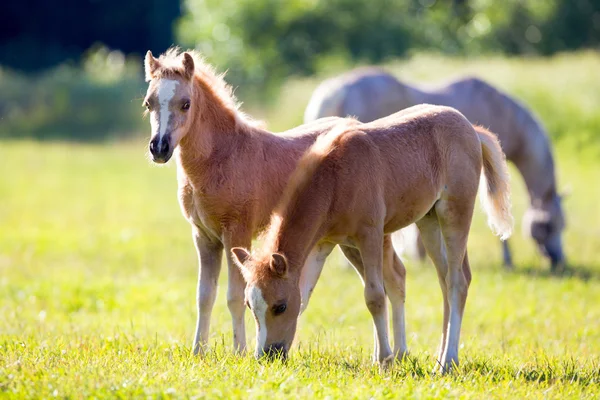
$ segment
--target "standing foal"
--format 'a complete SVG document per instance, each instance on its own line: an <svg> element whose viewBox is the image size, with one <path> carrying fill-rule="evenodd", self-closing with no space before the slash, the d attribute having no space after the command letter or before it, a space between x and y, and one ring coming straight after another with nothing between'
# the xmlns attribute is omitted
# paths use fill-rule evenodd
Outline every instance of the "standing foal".
<svg viewBox="0 0 600 400"><path fill-rule="evenodd" d="M386 251L385 235L415 222L419 227L427 251L436 266L444 300L444 323L438 362L444 372L458 362L458 348L461 323L471 276L466 247L480 176L483 184L482 200L491 228L505 240L510 234L512 227L507 166L497 138L483 128L474 128L464 116L454 109L448 107L421 105L367 124L351 120L319 138L301 160L273 214L261 249L252 255L244 248L232 249L246 282L245 296L257 323L256 357L281 353L286 356L294 337L300 308L300 294L298 284L307 256L313 247L322 243L337 243L357 249L363 264L357 268L363 279L365 300L376 327L377 360L383 364L392 355L387 332L385 271L392 261L393 251Z"/></svg>

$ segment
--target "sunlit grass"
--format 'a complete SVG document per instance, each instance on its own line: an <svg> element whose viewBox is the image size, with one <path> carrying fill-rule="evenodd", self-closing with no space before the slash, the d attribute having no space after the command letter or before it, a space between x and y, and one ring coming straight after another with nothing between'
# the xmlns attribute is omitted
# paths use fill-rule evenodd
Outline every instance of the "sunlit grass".
<svg viewBox="0 0 600 400"><path fill-rule="evenodd" d="M483 398L597 398L600 394L600 222L598 176L600 164L591 148L583 157L560 129L556 131L559 184L571 187L572 194L565 204L568 219L565 246L572 268L564 277L553 277L529 240L517 231L511 240L517 266L513 273L505 273L500 266L500 245L487 227L481 211L477 210L469 244L473 277L461 337L461 367L448 377L431 376L441 325L441 296L433 266L407 261L407 327L411 358L385 372L371 365L372 323L364 303L360 282L355 273L342 267L342 257L336 252L328 262L306 313L301 318L296 343L288 363L258 363L250 356L235 356L231 350L232 336L225 298L226 274L222 273L210 337L211 346L204 359L189 355L195 320L195 289L197 262L187 223L182 219L176 198L175 166L157 167L146 161L144 141L100 145L46 144L31 142L3 142L2 173L0 180L0 396L16 398L78 397L186 397L265 398L279 396L350 398L448 397ZM600 106L599 83L593 74L573 76L574 89L561 95L549 93L544 100L557 115L542 114L542 120L557 121L565 110L580 109L578 91L586 101ZM558 60L549 65L534 61L523 85L522 98L535 98L529 90L546 72L559 79L567 61ZM499 59L490 63L501 86L519 87L508 78L528 62L512 64ZM522 183L513 170L515 217L519 224L527 201ZM575 114L570 121L550 126L590 129L596 119L590 114ZM247 315L248 345L253 346L254 321ZM413 61L426 75L431 58ZM459 71L464 64L450 60L448 70ZM297 119L304 105L298 101L293 108ZM563 98L576 103L562 108ZM480 72L488 64L475 64ZM532 108L545 109L537 102Z"/></svg>

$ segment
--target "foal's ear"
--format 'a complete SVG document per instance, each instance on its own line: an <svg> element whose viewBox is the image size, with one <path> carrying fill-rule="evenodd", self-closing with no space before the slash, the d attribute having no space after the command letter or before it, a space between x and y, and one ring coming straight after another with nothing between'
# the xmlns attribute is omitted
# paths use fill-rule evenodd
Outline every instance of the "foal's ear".
<svg viewBox="0 0 600 400"><path fill-rule="evenodd" d="M281 277L285 277L287 273L288 269L288 264L287 260L284 255L275 252L272 256L270 263L270 269L275 273Z"/></svg>
<svg viewBox="0 0 600 400"><path fill-rule="evenodd" d="M232 257L234 262L240 270L245 279L247 275L251 272L245 264L245 263L250 257L250 253L246 249L239 247L235 247L231 249Z"/></svg>
<svg viewBox="0 0 600 400"><path fill-rule="evenodd" d="M183 55L184 77L189 80L194 76L195 69L193 57L187 52L184 52Z"/></svg>
<svg viewBox="0 0 600 400"><path fill-rule="evenodd" d="M159 60L155 58L150 50L148 50L145 57L145 80L148 82L152 80L156 71L160 66Z"/></svg>

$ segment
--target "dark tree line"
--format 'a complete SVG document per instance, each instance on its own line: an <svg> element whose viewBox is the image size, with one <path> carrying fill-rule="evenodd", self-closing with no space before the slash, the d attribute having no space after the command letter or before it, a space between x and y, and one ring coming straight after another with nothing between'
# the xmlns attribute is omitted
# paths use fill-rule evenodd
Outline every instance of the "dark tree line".
<svg viewBox="0 0 600 400"><path fill-rule="evenodd" d="M142 53L148 49L158 52L164 50L174 42L173 24L180 14L180 2L176 0L33 0L27 1L7 0L0 7L0 64L24 71L33 71L50 67L67 60L77 61L84 52L94 44L101 43L111 48L120 50L126 53Z"/></svg>

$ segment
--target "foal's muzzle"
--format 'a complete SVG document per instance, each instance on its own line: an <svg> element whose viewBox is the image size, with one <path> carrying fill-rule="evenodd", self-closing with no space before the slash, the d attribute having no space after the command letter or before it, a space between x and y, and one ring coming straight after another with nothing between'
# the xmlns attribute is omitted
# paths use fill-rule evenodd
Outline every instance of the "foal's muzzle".
<svg viewBox="0 0 600 400"><path fill-rule="evenodd" d="M153 157L153 161L157 163L166 163L170 158L172 154L173 149L170 143L170 135L165 135L160 137L157 135L149 142L149 150Z"/></svg>
<svg viewBox="0 0 600 400"><path fill-rule="evenodd" d="M284 343L275 343L270 345L264 349L264 354L259 358L263 358L269 361L273 361L274 360L279 359L283 361L287 360L288 355Z"/></svg>

